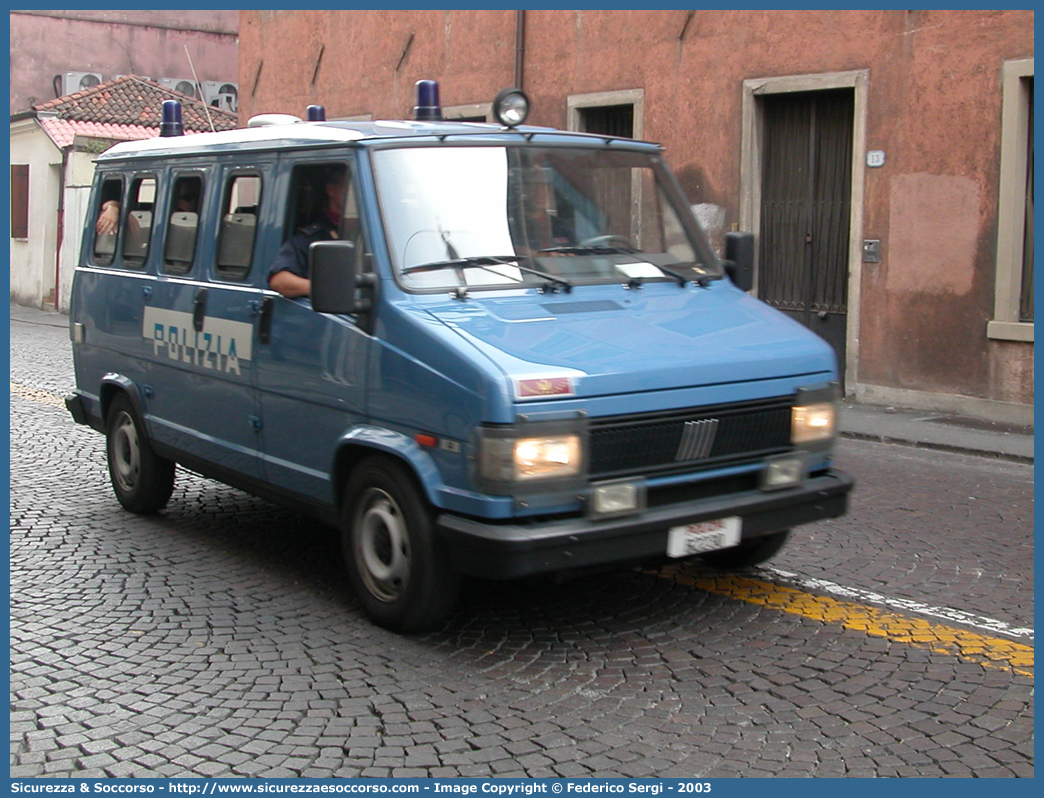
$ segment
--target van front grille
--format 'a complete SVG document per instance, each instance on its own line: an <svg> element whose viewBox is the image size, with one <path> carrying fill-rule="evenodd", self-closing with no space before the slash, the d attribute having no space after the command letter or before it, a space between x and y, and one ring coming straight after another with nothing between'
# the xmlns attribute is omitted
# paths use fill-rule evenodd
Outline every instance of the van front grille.
<svg viewBox="0 0 1044 798"><path fill-rule="evenodd" d="M793 397L787 396L749 402L644 414L596 418L590 420L590 477L598 479L644 475L665 475L706 470L757 461L769 455L791 450L791 411Z"/></svg>

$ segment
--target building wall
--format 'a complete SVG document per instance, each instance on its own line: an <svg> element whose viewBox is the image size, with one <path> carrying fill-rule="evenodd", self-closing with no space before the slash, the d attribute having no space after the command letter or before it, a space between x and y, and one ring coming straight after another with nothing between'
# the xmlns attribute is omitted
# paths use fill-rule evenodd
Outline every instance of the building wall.
<svg viewBox="0 0 1044 798"><path fill-rule="evenodd" d="M58 225L56 211L58 203L62 159L60 151L34 120L29 119L12 126L10 157L11 164L29 164L29 226L27 239L10 238L11 300L22 305L42 307L55 285Z"/></svg>
<svg viewBox="0 0 1044 798"><path fill-rule="evenodd" d="M53 77L67 71L98 72L107 80L118 74L137 74L156 79L161 77L192 78L187 49L199 80L235 81L238 70L237 43L238 14L233 11L10 11L11 78L10 87L10 110L12 114L56 97Z"/></svg>
<svg viewBox="0 0 1044 798"><path fill-rule="evenodd" d="M63 191L64 195L63 226L61 247L59 251L60 266L57 297L53 303L60 312L68 312L73 278L79 259L85 224L88 214L90 195L95 169L94 159L96 155L90 152L71 150L68 154Z"/></svg>
<svg viewBox="0 0 1044 798"><path fill-rule="evenodd" d="M861 207L862 238L881 240L881 262L854 265L848 294L858 302L849 336L857 357L849 360L849 390L870 400L1031 419L1033 392L1033 343L989 340L985 333L994 311L1003 69L1005 61L1033 56L1033 11L526 11L522 83L535 105L531 123L566 127L570 95L637 89L644 90L643 138L663 143L692 204L720 213L722 230L738 225L743 188L741 176L743 83L749 79L859 71L868 75L864 125L866 149L885 151L885 166L865 169L852 197ZM307 103L325 104L329 117L370 114L379 119L411 115L413 82L424 77L440 80L443 106L485 102L516 79L516 11L244 11L240 18L240 118L264 111L303 114Z"/></svg>
<svg viewBox="0 0 1044 798"><path fill-rule="evenodd" d="M303 116L308 103L325 104L328 118L372 114L374 118L403 118L414 106L414 82L432 76L442 81L442 101L445 106L487 102L512 82L515 44L515 11L272 11L240 11L240 55L240 119L259 113L280 112Z"/></svg>

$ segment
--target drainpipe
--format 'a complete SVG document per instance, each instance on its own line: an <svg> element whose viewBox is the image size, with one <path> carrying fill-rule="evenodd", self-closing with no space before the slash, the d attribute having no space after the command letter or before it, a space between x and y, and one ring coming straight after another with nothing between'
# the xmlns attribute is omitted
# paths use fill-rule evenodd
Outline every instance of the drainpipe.
<svg viewBox="0 0 1044 798"><path fill-rule="evenodd" d="M525 26L525 10L516 10L516 33L515 52L514 75L514 88L523 89L524 38Z"/></svg>
<svg viewBox="0 0 1044 798"><path fill-rule="evenodd" d="M59 177L59 191L58 200L56 254L53 297L55 312L60 310L59 298L61 281L61 268L62 246L64 230L64 221L65 199L64 192L69 154L72 147L68 146L61 149L62 159Z"/></svg>

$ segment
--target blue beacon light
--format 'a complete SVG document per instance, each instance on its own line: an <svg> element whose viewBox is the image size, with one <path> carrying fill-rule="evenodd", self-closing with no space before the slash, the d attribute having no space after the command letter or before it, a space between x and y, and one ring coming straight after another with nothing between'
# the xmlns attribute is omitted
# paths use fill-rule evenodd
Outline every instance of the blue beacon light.
<svg viewBox="0 0 1044 798"><path fill-rule="evenodd" d="M326 120L326 116L325 107L321 105L307 105L307 121L312 122L320 122Z"/></svg>
<svg viewBox="0 0 1044 798"><path fill-rule="evenodd" d="M439 92L438 83L433 80L420 80L415 84L416 90L417 104L414 108L414 117L416 121L441 121L443 117L439 103Z"/></svg>
<svg viewBox="0 0 1044 798"><path fill-rule="evenodd" d="M162 104L162 118L159 136L164 137L182 136L184 132L182 121L182 110L180 102L176 100L165 100Z"/></svg>

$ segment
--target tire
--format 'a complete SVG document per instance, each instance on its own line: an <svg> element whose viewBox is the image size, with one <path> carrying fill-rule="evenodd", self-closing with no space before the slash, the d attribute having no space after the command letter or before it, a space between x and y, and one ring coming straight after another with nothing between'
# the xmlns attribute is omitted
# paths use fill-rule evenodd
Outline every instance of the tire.
<svg viewBox="0 0 1044 798"><path fill-rule="evenodd" d="M107 418L107 459L110 478L117 499L124 508L137 514L150 514L162 509L168 502L173 490L175 465L172 461L162 458L154 453L143 426L127 397L121 394L112 401Z"/></svg>
<svg viewBox="0 0 1044 798"><path fill-rule="evenodd" d="M435 532L432 512L411 474L396 462L381 456L364 461L354 469L347 482L341 524L342 548L350 583L370 619L377 624L395 632L431 631L443 623L455 605L459 587L459 577L450 566Z"/></svg>
<svg viewBox="0 0 1044 798"><path fill-rule="evenodd" d="M740 570L761 564L769 560L781 550L789 538L790 530L785 530L778 532L761 536L744 541L736 546L703 554L699 557L708 565L721 570Z"/></svg>

